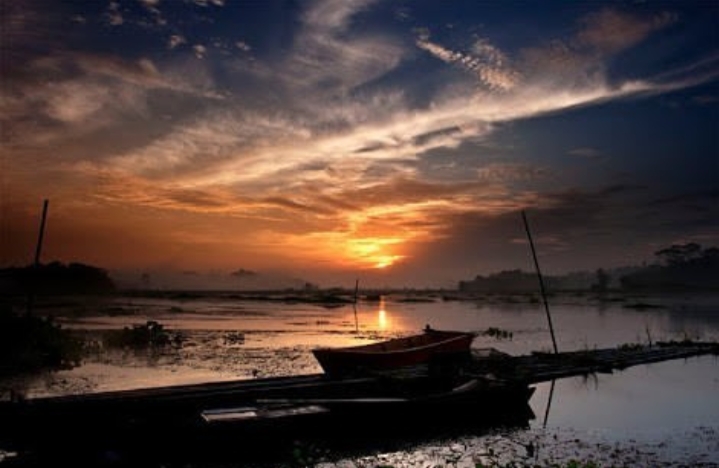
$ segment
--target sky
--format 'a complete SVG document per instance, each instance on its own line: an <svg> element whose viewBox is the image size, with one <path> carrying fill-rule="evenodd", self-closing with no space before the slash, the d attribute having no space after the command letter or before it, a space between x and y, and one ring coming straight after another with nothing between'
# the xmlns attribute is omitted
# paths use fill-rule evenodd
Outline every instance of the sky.
<svg viewBox="0 0 719 468"><path fill-rule="evenodd" d="M362 284L369 286L454 287L459 280L506 269L534 269L521 214L526 213L542 269L549 274L652 262L653 252L675 243L696 242L706 247L719 246L719 1L648 1L304 0L136 0L114 1L0 0L2 81L0 88L0 266L22 266L33 262L44 198L50 201L41 261L83 262L126 275L178 273L188 281L241 281L251 277L295 278L325 286Z"/></svg>

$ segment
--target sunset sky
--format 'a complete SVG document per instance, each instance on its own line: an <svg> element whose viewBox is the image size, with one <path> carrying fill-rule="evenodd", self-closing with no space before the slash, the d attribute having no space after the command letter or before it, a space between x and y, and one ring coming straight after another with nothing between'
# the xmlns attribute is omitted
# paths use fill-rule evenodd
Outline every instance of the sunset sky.
<svg viewBox="0 0 719 468"><path fill-rule="evenodd" d="M243 269L261 274L299 278L325 285L353 285L356 277L367 285L452 286L479 273L533 267L520 213L526 209L543 269L550 273L634 264L651 260L653 251L673 243L693 241L705 246L719 246L719 1L636 2L371 0L284 1L262 0L152 0L98 1L17 0L1 2L1 55L0 267L32 263L43 198L51 200L42 261L85 262L116 272L191 272L199 278Z"/></svg>

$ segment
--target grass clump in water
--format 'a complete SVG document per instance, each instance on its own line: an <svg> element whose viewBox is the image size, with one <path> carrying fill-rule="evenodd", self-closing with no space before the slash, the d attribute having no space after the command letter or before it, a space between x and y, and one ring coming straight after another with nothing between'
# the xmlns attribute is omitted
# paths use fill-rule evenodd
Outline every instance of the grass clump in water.
<svg viewBox="0 0 719 468"><path fill-rule="evenodd" d="M488 327L482 334L485 336L494 337L492 338L511 340L513 337L513 333L507 330L505 330L495 327Z"/></svg>
<svg viewBox="0 0 719 468"><path fill-rule="evenodd" d="M163 325L156 321L151 320L141 325L135 325L118 330L113 330L107 333L105 340L107 346L115 348L127 348L136 350L165 347L171 345L179 345L182 341L182 336L178 333L172 333L166 330Z"/></svg>
<svg viewBox="0 0 719 468"><path fill-rule="evenodd" d="M55 322L52 317L42 317L26 314L19 315L13 312L10 307L0 307L0 375L11 375L42 370L51 370L68 369L79 365L82 358L84 346L83 340L75 336Z"/></svg>

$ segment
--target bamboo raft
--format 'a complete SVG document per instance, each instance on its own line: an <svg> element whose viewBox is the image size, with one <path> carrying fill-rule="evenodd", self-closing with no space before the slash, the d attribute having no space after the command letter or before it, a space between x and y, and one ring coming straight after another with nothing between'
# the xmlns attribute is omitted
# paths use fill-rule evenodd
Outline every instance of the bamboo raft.
<svg viewBox="0 0 719 468"><path fill-rule="evenodd" d="M472 359L464 370L469 374L491 374L500 379L525 383L530 385L563 378L601 373L611 373L634 366L678 359L684 359L704 355L719 355L719 343L685 342L660 342L650 345L625 345L614 348L562 352L557 354L535 352L529 355L513 356L490 350L476 350Z"/></svg>

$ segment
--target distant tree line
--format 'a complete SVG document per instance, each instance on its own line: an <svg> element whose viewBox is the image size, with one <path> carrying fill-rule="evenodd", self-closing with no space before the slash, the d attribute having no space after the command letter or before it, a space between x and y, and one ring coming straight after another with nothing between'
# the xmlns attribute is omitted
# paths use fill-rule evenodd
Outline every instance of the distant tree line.
<svg viewBox="0 0 719 468"><path fill-rule="evenodd" d="M719 290L719 247L704 248L695 243L673 245L654 252L657 262L648 266L626 267L613 270L598 269L594 272L579 272L555 276L544 276L544 283L549 291L576 291L589 290L600 293L614 289L629 290L665 291L686 290ZM525 293L538 291L539 283L535 273L516 269L503 271L485 276L478 275L472 280L459 282L458 288L461 292L474 293Z"/></svg>
<svg viewBox="0 0 719 468"><path fill-rule="evenodd" d="M7 295L22 294L52 295L101 294L115 292L115 284L104 269L80 263L74 263L64 264L58 261L47 264L42 264L37 266L15 267L0 269L0 292Z"/></svg>
<svg viewBox="0 0 719 468"><path fill-rule="evenodd" d="M698 289L719 290L719 248L703 248L697 243L671 245L654 253L660 263L642 268L621 278L622 288L636 290L677 290Z"/></svg>

